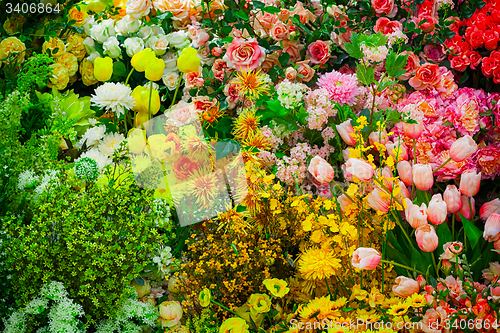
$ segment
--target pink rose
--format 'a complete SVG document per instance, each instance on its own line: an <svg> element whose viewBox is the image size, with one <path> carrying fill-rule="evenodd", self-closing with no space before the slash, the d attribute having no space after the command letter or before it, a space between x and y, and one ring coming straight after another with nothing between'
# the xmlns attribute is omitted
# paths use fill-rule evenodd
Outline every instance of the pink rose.
<svg viewBox="0 0 500 333"><path fill-rule="evenodd" d="M296 41L283 40L285 41L282 41L282 46L283 52L287 52L290 56L290 60L289 63L292 62L297 62L301 58L300 54L300 50L302 50L304 46L304 45L299 43Z"/></svg>
<svg viewBox="0 0 500 333"><path fill-rule="evenodd" d="M181 126L189 123L197 117L195 109L194 104L190 103L189 104L181 100L180 102L173 106L169 113L167 114L168 120L172 122L175 126Z"/></svg>
<svg viewBox="0 0 500 333"><path fill-rule="evenodd" d="M309 44L309 45L307 49L307 54L312 64L317 65L317 64L321 65L326 63L330 57L330 51L329 44L323 41L319 40Z"/></svg>
<svg viewBox="0 0 500 333"><path fill-rule="evenodd" d="M281 22L277 22L270 30L270 35L274 40L279 41L283 40L284 39L289 39L290 35L289 31L288 26Z"/></svg>
<svg viewBox="0 0 500 333"><path fill-rule="evenodd" d="M438 64L446 58L446 54L442 45L426 44L423 49L423 53L419 54L428 62L432 62Z"/></svg>
<svg viewBox="0 0 500 333"><path fill-rule="evenodd" d="M402 26L401 22L397 21L391 21L387 18L385 17L381 17L377 19L374 29L374 33L380 31L384 36L388 34L392 33L398 30L402 31Z"/></svg>
<svg viewBox="0 0 500 333"><path fill-rule="evenodd" d="M395 4L394 0L371 0L371 4L377 16L385 15L391 18L395 16L398 10L396 5Z"/></svg>
<svg viewBox="0 0 500 333"><path fill-rule="evenodd" d="M406 73L400 76L399 79L404 80L408 80L417 70L420 66L420 61L419 57L412 52L410 51L405 51L400 54L402 55L408 55L407 63L405 67L404 68L406 71Z"/></svg>
<svg viewBox="0 0 500 333"><path fill-rule="evenodd" d="M206 31L206 29L200 29L196 27L192 26L189 26L188 32L189 36L192 40L192 43L193 47L198 48L202 47L206 44L210 37L210 36Z"/></svg>
<svg viewBox="0 0 500 333"><path fill-rule="evenodd" d="M253 70L260 66L265 59L266 56L264 47L259 46L257 40L253 38L249 40L245 40L241 38L234 38L232 42L228 47L223 59L228 65L228 67L236 69L240 71Z"/></svg>

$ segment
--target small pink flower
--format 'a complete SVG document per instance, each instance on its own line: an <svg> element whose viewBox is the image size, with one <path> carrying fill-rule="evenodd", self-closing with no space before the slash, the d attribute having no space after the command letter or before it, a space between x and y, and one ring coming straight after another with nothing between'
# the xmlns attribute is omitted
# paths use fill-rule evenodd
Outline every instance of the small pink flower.
<svg viewBox="0 0 500 333"><path fill-rule="evenodd" d="M234 38L232 42L228 47L223 59L228 65L228 67L233 68L240 71L251 70L255 69L262 64L266 57L265 49L258 45L256 38L245 40L241 38Z"/></svg>
<svg viewBox="0 0 500 333"><path fill-rule="evenodd" d="M364 269L371 270L377 267L381 259L380 253L376 250L372 248L367 248L361 247L353 252L351 263L354 268Z"/></svg>
<svg viewBox="0 0 500 333"><path fill-rule="evenodd" d="M434 181L433 172L430 164L414 164L412 171L413 178L413 182L417 188L422 191L427 191L431 189L433 185Z"/></svg>
<svg viewBox="0 0 500 333"><path fill-rule="evenodd" d="M368 181L372 178L374 171L373 166L367 162L363 160L353 158L349 158L347 162L346 163L346 171L361 181L366 182L364 181Z"/></svg>
<svg viewBox="0 0 500 333"><path fill-rule="evenodd" d="M352 75L343 74L334 70L321 76L317 82L320 87L324 88L328 91L330 95L330 99L342 105L346 104L351 106L356 103L356 98L359 94L358 82L356 77Z"/></svg>
<svg viewBox="0 0 500 333"><path fill-rule="evenodd" d="M500 214L500 199L498 198L497 198L493 200L488 202L487 202L481 206L479 214L481 219L485 221L494 213Z"/></svg>
<svg viewBox="0 0 500 333"><path fill-rule="evenodd" d="M393 291L397 296L405 298L419 292L419 283L413 279L402 276L398 276L395 281L396 285L395 284L392 288Z"/></svg>
<svg viewBox="0 0 500 333"><path fill-rule="evenodd" d="M477 173L473 170L469 170L471 171L466 172L461 175L460 185L460 189L459 187L461 193L466 196L471 197L475 196L478 192L480 187L481 177L481 172Z"/></svg>
<svg viewBox="0 0 500 333"><path fill-rule="evenodd" d="M310 162L308 170L313 176L319 184L326 184L330 183L333 179L335 174L333 169L331 165L325 160L319 156L315 156Z"/></svg>
<svg viewBox="0 0 500 333"><path fill-rule="evenodd" d="M447 206L446 202L443 201L441 194L434 194L429 204L429 206L427 212L429 222L434 223L432 224L438 225L442 223L446 220L447 214Z"/></svg>
<svg viewBox="0 0 500 333"><path fill-rule="evenodd" d="M460 211L462 207L462 201L461 196L459 191L455 185L447 185L447 187L443 195L443 200L446 202L447 206L448 213L454 214Z"/></svg>

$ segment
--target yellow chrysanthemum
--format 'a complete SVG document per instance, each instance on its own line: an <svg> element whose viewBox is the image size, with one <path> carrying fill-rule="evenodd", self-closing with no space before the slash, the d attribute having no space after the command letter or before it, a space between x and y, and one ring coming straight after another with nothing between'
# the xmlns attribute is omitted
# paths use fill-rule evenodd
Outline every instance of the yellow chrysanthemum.
<svg viewBox="0 0 500 333"><path fill-rule="evenodd" d="M245 95L251 99L256 99L260 96L264 94L268 91L268 85L265 79L264 75L260 70L252 71L242 71L236 74L233 80L235 84L241 95Z"/></svg>
<svg viewBox="0 0 500 333"><path fill-rule="evenodd" d="M248 138L252 134L256 133L259 127L259 117L256 116L256 110L244 110L238 117L234 122L233 135L239 140L243 140Z"/></svg>
<svg viewBox="0 0 500 333"><path fill-rule="evenodd" d="M404 302L400 302L400 303L393 305L391 307L387 313L390 315L397 316L401 316L406 314L407 313L410 306L410 305Z"/></svg>
<svg viewBox="0 0 500 333"><path fill-rule="evenodd" d="M324 296L320 298L316 298L310 302L305 306L299 309L299 314L300 318L304 321L317 321L321 322L326 319L334 320L340 316L340 311L335 308L334 303L330 300L329 296Z"/></svg>
<svg viewBox="0 0 500 333"><path fill-rule="evenodd" d="M340 263L340 259L335 258L333 250L329 248L309 248L306 252L302 254L300 259L298 263L299 270L303 277L307 280L311 280L318 279L322 280L331 276L335 274L335 271L341 267Z"/></svg>
<svg viewBox="0 0 500 333"><path fill-rule="evenodd" d="M425 297L423 295L416 293L412 295L405 301L410 305L410 306L418 308L418 307L422 307L427 305L427 301Z"/></svg>

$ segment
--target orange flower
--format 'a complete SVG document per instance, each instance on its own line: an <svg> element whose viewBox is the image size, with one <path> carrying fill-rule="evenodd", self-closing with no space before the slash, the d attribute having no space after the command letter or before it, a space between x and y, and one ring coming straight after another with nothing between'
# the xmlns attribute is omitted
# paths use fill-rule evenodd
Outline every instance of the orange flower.
<svg viewBox="0 0 500 333"><path fill-rule="evenodd" d="M184 180L191 178L193 171L198 169L199 168L199 164L185 156L184 156L180 158L180 159L173 163L173 168L174 174L177 179Z"/></svg>

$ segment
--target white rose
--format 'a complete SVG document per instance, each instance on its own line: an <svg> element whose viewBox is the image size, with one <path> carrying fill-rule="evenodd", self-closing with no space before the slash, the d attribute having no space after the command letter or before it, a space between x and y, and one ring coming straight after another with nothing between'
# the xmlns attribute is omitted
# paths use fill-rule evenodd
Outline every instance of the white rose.
<svg viewBox="0 0 500 333"><path fill-rule="evenodd" d="M86 35L89 36L91 35L90 31L91 31L92 26L96 24L95 20L93 16L89 16L84 20L83 27Z"/></svg>
<svg viewBox="0 0 500 333"><path fill-rule="evenodd" d="M84 39L83 44L85 47L88 55L96 51L95 46L94 40L90 37L88 37Z"/></svg>
<svg viewBox="0 0 500 333"><path fill-rule="evenodd" d="M167 48L169 44L167 40L165 35L157 35L159 36L154 36L148 39L146 45L153 50L154 50L157 56L161 56L165 53Z"/></svg>
<svg viewBox="0 0 500 333"><path fill-rule="evenodd" d="M169 69L170 71L178 69L177 68L177 60L178 56L174 53L172 52L168 52L161 58L164 60L165 64L165 69Z"/></svg>
<svg viewBox="0 0 500 333"><path fill-rule="evenodd" d="M112 58L116 58L120 56L121 54L121 50L120 48L118 39L115 37L109 37L108 40L103 43L104 55L108 55Z"/></svg>
<svg viewBox="0 0 500 333"><path fill-rule="evenodd" d="M94 51L96 52L92 52L87 58L88 61L93 62L96 58L100 58L102 56L98 53L100 52Z"/></svg>
<svg viewBox="0 0 500 333"><path fill-rule="evenodd" d="M164 30L161 26L157 25L151 25L152 31L152 35L155 36L161 35L165 35L165 31Z"/></svg>
<svg viewBox="0 0 500 333"><path fill-rule="evenodd" d="M138 36L144 40L147 40L152 34L152 30L151 26L144 26L139 29Z"/></svg>
<svg viewBox="0 0 500 333"><path fill-rule="evenodd" d="M190 44L190 40L187 33L184 31L177 31L167 35L166 37L169 44L175 47L180 50L184 49L186 47Z"/></svg>
<svg viewBox="0 0 500 333"><path fill-rule="evenodd" d="M144 49L144 42L141 38L137 37L130 37L132 38L127 38L124 42L124 47L125 45L127 55L131 57Z"/></svg>
<svg viewBox="0 0 500 333"><path fill-rule="evenodd" d="M180 78L178 73L175 71L169 71L166 69L165 68L164 74L162 78L162 80L166 87L171 91L176 89L178 84L179 78Z"/></svg>
<svg viewBox="0 0 500 333"><path fill-rule="evenodd" d="M119 20L116 24L116 29L117 33L123 36L127 36L132 33L134 33L138 31L142 23L140 20L134 19L132 16L128 15Z"/></svg>
<svg viewBox="0 0 500 333"><path fill-rule="evenodd" d="M110 37L115 36L116 33L113 25L114 21L111 19L102 22L96 25L93 25L91 29L90 30L90 36L95 40L101 43L103 43Z"/></svg>
<svg viewBox="0 0 500 333"><path fill-rule="evenodd" d="M138 19L144 16L148 15L152 7L152 1L150 0L128 0L126 6L126 13L131 16L137 19Z"/></svg>

